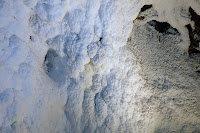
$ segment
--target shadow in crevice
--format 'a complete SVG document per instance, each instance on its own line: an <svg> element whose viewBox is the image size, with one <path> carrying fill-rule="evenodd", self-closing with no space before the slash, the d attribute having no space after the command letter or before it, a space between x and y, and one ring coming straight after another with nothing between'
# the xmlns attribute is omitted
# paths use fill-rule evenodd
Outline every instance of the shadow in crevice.
<svg viewBox="0 0 200 133"><path fill-rule="evenodd" d="M175 35L179 33L177 29L172 27L169 23L165 22L159 22L155 20L151 20L153 21L148 22L148 24L156 28L154 29L160 33L167 34Z"/></svg>
<svg viewBox="0 0 200 133"><path fill-rule="evenodd" d="M143 12L153 7L151 6L153 5L145 5L141 8L141 12Z"/></svg>
<svg viewBox="0 0 200 133"><path fill-rule="evenodd" d="M187 30L188 28L190 40L190 45L188 51L188 52L191 56L192 53L200 53L200 45L199 47L200 43L200 15L198 15L190 6L189 10L191 17L191 21L194 21L194 30L190 24L186 25Z"/></svg>
<svg viewBox="0 0 200 133"><path fill-rule="evenodd" d="M49 49L47 52L46 56L45 57L43 65L43 69L44 69L46 74L54 81L60 85L64 84L65 82L66 76L65 78L66 74L65 68L61 61L62 58L60 57L54 49Z"/></svg>

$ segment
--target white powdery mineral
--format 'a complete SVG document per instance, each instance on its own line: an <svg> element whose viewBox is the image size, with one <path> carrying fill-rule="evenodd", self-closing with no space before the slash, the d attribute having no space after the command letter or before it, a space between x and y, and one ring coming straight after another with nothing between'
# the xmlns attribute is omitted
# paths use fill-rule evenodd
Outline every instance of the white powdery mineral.
<svg viewBox="0 0 200 133"><path fill-rule="evenodd" d="M189 24L194 25L190 18L188 11L190 5L200 15L200 2L197 0L168 0L164 1L160 0L61 0L0 0L0 132L5 133L76 133L125 132L142 132L146 133L155 132L165 132L174 131L178 132L199 131L198 126L200 122L199 109L199 101L200 91L194 88L199 88L199 77L194 78L195 73L190 74L189 66L193 62L190 60L187 65L171 67L172 64L168 65L163 63L168 59L175 63L174 56L180 56L181 60L177 64L183 64L188 58L181 54L187 51L190 42L188 32L184 25ZM169 23L172 27L177 29L180 34L175 36L170 35L166 36L156 32L154 27L147 25L152 20ZM171 48L168 44L177 43L176 47L172 46L172 53L163 58L162 52L169 53L156 45L160 43L157 39L157 35L167 43L166 50ZM174 71L167 71L176 67L178 67L176 75L181 75L180 80L174 80L179 76L172 77L172 81L168 79L171 73L173 75ZM141 13L140 11L144 4L152 4L153 8ZM140 21L136 18L140 15L146 13L145 19ZM164 95L165 90L159 89L168 87L172 84L174 85ZM188 90L182 91L187 87L193 88L194 92ZM181 67L185 70L189 70L185 73L182 73ZM178 127L172 126L180 121ZM157 70L156 62L160 62L159 66ZM188 84L184 83L185 88L181 84L188 81ZM170 74L164 75L165 70ZM152 13L157 13L157 16L153 16ZM152 39L148 38L152 33ZM178 48L179 52L173 51ZM176 91L182 87L183 90ZM185 118L183 123L181 117Z"/></svg>

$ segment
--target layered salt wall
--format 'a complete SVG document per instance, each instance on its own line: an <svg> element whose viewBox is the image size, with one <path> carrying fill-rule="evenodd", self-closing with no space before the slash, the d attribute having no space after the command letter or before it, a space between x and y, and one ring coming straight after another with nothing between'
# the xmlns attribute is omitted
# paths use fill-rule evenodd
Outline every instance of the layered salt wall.
<svg viewBox="0 0 200 133"><path fill-rule="evenodd" d="M200 56L198 43L200 43L198 15L200 15L200 0L194 0L92 0L0 0L0 132L5 133L91 133L95 132L98 133L118 133L128 132L135 133L167 133L171 132L192 133L200 132Z"/></svg>

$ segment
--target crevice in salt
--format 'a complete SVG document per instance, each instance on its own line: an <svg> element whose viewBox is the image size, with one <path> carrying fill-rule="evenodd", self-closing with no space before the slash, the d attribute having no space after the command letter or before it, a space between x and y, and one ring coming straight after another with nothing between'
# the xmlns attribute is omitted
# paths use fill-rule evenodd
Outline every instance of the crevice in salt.
<svg viewBox="0 0 200 133"><path fill-rule="evenodd" d="M187 30L188 28L190 40L190 45L188 51L188 52L191 56L192 53L200 53L200 15L198 15L190 6L189 11L191 15L191 21L194 21L194 30L190 24L186 25Z"/></svg>
<svg viewBox="0 0 200 133"><path fill-rule="evenodd" d="M178 33L179 33L177 29L173 28L169 23L165 22L159 22L155 20L151 20L153 21L148 22L148 24L156 28L154 29L160 33L169 34L170 34L174 35Z"/></svg>
<svg viewBox="0 0 200 133"><path fill-rule="evenodd" d="M51 79L57 83L59 84L57 85L61 85L65 82L66 76L66 69L62 62L62 59L57 53L54 49L49 49L47 52L47 53L44 60L43 67L43 68L45 72Z"/></svg>
<svg viewBox="0 0 200 133"><path fill-rule="evenodd" d="M153 5L145 5L141 8L141 12L143 12L153 7L151 6Z"/></svg>

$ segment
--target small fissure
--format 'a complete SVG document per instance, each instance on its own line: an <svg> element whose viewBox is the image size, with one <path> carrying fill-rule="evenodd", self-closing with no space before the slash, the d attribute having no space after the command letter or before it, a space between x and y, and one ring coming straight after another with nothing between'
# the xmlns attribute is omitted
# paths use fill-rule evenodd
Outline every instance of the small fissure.
<svg viewBox="0 0 200 133"><path fill-rule="evenodd" d="M99 40L100 43L102 43L102 39L104 38L100 37Z"/></svg>
<svg viewBox="0 0 200 133"><path fill-rule="evenodd" d="M34 40L33 36L30 36L29 38L33 43L34 41Z"/></svg>

